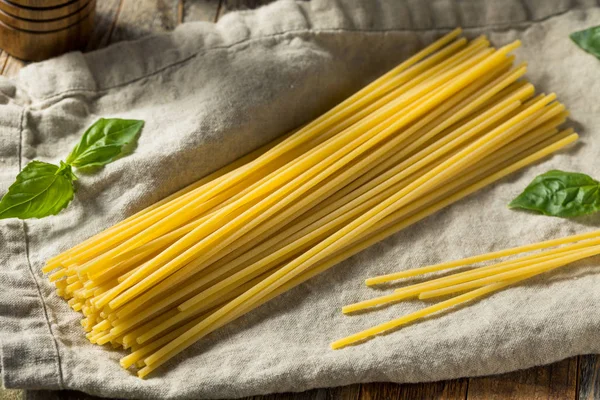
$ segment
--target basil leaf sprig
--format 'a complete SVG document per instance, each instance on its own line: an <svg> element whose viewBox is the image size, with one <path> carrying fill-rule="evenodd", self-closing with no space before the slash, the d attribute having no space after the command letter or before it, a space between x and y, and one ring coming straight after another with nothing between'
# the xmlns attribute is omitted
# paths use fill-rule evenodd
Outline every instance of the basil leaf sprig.
<svg viewBox="0 0 600 400"><path fill-rule="evenodd" d="M600 59L600 26L596 26L587 29L575 32L570 34L570 38L581 48L585 51L595 56Z"/></svg>
<svg viewBox="0 0 600 400"><path fill-rule="evenodd" d="M509 208L517 208L535 211L549 216L566 217L574 217L586 215L600 211L600 183L587 175L580 173L566 172L558 170L552 170L537 177L526 187L524 191L509 204Z"/></svg>
<svg viewBox="0 0 600 400"><path fill-rule="evenodd" d="M73 150L66 159L66 163L77 168L81 168L102 166L111 162L122 153L124 147L134 142L144 123L140 120L110 119L101 118L92 125L83 135L79 143Z"/></svg>
<svg viewBox="0 0 600 400"><path fill-rule="evenodd" d="M134 144L145 121L140 120L108 119L101 118L88 128L77 145L64 162L60 160L60 166L35 160L28 163L17 176L15 181L0 201L0 219L11 218L27 219L32 218L42 218L51 215L55 215L67 206L73 198L75 190L74 183L77 179L71 168L82 169L106 165L122 155L127 146Z"/></svg>

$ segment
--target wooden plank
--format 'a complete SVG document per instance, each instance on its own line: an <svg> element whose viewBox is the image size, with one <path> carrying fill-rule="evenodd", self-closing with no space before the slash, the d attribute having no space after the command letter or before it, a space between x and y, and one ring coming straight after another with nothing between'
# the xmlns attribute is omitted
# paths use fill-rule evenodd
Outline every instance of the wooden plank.
<svg viewBox="0 0 600 400"><path fill-rule="evenodd" d="M361 391L360 400L410 400L414 399L433 400L462 400L466 399L468 382L467 379L459 379L446 381L428 383L412 384L375 383L365 384L361 385Z"/></svg>
<svg viewBox="0 0 600 400"><path fill-rule="evenodd" d="M360 398L362 385L358 384L354 384L356 385L351 385L339 387L323 389L319 390L320 395L318 400L359 400Z"/></svg>
<svg viewBox="0 0 600 400"><path fill-rule="evenodd" d="M577 398L580 400L589 400L600 399L600 355L587 355L579 357L578 382L578 394Z"/></svg>
<svg viewBox="0 0 600 400"><path fill-rule="evenodd" d="M305 392L293 393L285 393L273 394L261 396L256 396L248 397L242 400L318 400L322 400L319 396L319 390L310 390Z"/></svg>
<svg viewBox="0 0 600 400"><path fill-rule="evenodd" d="M24 393L25 392L21 390L17 390L5 389L1 386L0 387L0 400L22 400L25 398Z"/></svg>
<svg viewBox="0 0 600 400"><path fill-rule="evenodd" d="M317 389L296 393L279 393L261 396L253 396L242 399L243 400L360 400L360 384L353 385L330 388Z"/></svg>
<svg viewBox="0 0 600 400"><path fill-rule="evenodd" d="M219 8L219 0L181 0L182 7L181 14L182 12L181 19L183 22L200 21L204 21L215 22L217 19L217 15Z"/></svg>
<svg viewBox="0 0 600 400"><path fill-rule="evenodd" d="M177 24L177 16L178 0L121 0L122 2L120 10L117 17L114 29L109 39L110 43L126 40L130 40L137 39L150 34L156 33L167 32L173 30Z"/></svg>
<svg viewBox="0 0 600 400"><path fill-rule="evenodd" d="M2 74L8 77L12 77L16 76L19 70L24 67L27 63L21 60L15 58L11 56L7 56L7 57L2 70Z"/></svg>
<svg viewBox="0 0 600 400"><path fill-rule="evenodd" d="M9 57L7 53L1 50L0 51L0 75L3 75L3 72Z"/></svg>
<svg viewBox="0 0 600 400"><path fill-rule="evenodd" d="M575 399L577 390L577 357L568 359L546 366L538 367L497 376L474 378L469 379L467 400L532 400L551 399L562 400Z"/></svg>

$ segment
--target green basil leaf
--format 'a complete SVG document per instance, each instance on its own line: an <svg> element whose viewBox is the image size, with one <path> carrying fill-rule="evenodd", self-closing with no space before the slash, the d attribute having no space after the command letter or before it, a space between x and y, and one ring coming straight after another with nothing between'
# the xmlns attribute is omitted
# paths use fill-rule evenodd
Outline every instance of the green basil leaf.
<svg viewBox="0 0 600 400"><path fill-rule="evenodd" d="M78 168L83 168L97 166L101 166L109 163L122 154L124 146L134 144L138 134L145 122L140 120L108 119L101 118L92 125L83 135L79 143L67 158L66 163Z"/></svg>
<svg viewBox="0 0 600 400"><path fill-rule="evenodd" d="M600 59L600 26L596 26L591 28L580 31L575 32L570 35L570 38L581 48L587 52L595 56Z"/></svg>
<svg viewBox="0 0 600 400"><path fill-rule="evenodd" d="M549 216L568 217L575 217L590 214L600 210L600 183L585 174L552 170L535 178L520 195L509 204L509 208L518 208L536 211Z"/></svg>
<svg viewBox="0 0 600 400"><path fill-rule="evenodd" d="M45 217L51 215L55 215L69 204L73 197L74 192L73 181L74 176L69 165L61 162L60 166L38 161L32 161L17 175L16 180L9 188L7 192L0 201L0 219L9 218L17 218L24 219Z"/></svg>

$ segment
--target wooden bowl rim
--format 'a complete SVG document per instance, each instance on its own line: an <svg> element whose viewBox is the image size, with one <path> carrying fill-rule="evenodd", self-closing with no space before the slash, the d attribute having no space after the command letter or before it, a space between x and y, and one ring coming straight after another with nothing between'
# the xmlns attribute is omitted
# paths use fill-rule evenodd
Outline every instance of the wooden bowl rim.
<svg viewBox="0 0 600 400"><path fill-rule="evenodd" d="M79 8L71 12L60 17L45 19L37 19L21 17L13 14L0 8L0 13L5 15L11 18L18 20L36 24L37 23L43 24L44 23L50 23L64 19L69 18L76 14L81 13L91 4L96 2L96 0L86 0L84 1L80 0L76 0L71 3L76 3L80 2L81 4ZM10 3L9 1L5 0L0 0L0 3Z"/></svg>
<svg viewBox="0 0 600 400"><path fill-rule="evenodd" d="M90 14L95 13L95 7L92 7L89 12L84 15L79 19L75 22L63 28L46 31L35 31L17 28L11 26L7 24L0 20L0 23L4 28L14 32L27 34L32 35L43 35L50 34L58 32L69 29L81 23L90 16ZM96 0L91 0L94 1Z"/></svg>
<svg viewBox="0 0 600 400"><path fill-rule="evenodd" d="M5 4L9 8L15 10L14 12L19 11L30 11L36 13L42 14L46 12L53 12L61 9L62 8L67 9L73 5L79 5L79 9L86 4L87 4L92 0L69 0L69 2L58 6L52 7L38 8L22 6L14 3L12 0L0 0L0 3ZM12 15L9 11L5 11L8 13ZM13 15L16 17L18 15Z"/></svg>
<svg viewBox="0 0 600 400"><path fill-rule="evenodd" d="M11 55L16 58L27 61L41 61L58 56L67 52L77 50L83 50L92 33L93 29L95 13L95 8L79 23L64 30L50 34L39 34L16 31L0 22L0 45L6 53Z"/></svg>
<svg viewBox="0 0 600 400"><path fill-rule="evenodd" d="M15 6L24 8L37 9L39 10L55 8L64 6L76 0L5 0ZM45 4L38 4L42 2Z"/></svg>
<svg viewBox="0 0 600 400"><path fill-rule="evenodd" d="M92 1L90 0L72 0L68 3L57 7L41 8L34 8L19 6L13 3L9 0L0 0L0 10L12 17L25 20L38 21L49 21L72 15L74 13L79 11ZM61 13L61 10L68 12L67 14ZM73 7L77 7L74 11L69 9L75 8ZM22 15L26 13L26 17Z"/></svg>

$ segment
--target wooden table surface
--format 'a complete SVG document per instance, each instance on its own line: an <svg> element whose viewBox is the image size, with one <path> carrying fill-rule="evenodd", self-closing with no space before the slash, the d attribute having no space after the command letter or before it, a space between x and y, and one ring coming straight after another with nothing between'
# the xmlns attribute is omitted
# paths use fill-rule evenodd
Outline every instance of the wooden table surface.
<svg viewBox="0 0 600 400"><path fill-rule="evenodd" d="M600 399L600 355L588 355L571 358L549 365L497 376L459 379L450 381L422 384L400 384L382 383L359 384L344 387L314 390L293 394L280 394L253 398L264 400L281 400L286 399L309 400L342 399L353 400L416 399L468 399L472 400L521 399ZM182 22L197 21L208 21L215 22L226 13L233 10L255 8L272 0L102 0L97 2L97 13L95 30L86 50L101 48L118 41L138 38L151 33L170 31ZM38 400L89 400L97 398L82 393L66 391L62 392L6 390L0 387L0 400L27 399ZM17 73L26 63L10 56L0 49L0 74L11 76Z"/></svg>

